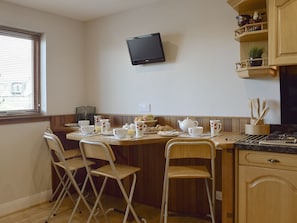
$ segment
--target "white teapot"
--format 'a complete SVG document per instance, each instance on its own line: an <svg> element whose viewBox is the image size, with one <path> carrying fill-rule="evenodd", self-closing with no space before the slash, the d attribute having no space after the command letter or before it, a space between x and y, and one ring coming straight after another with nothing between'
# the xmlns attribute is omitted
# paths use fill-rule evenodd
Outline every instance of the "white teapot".
<svg viewBox="0 0 297 223"><path fill-rule="evenodd" d="M199 126L198 125L198 121L194 121L190 119L188 117L182 121L178 120L179 126L183 131L183 132L187 132L188 130L188 128L195 127Z"/></svg>

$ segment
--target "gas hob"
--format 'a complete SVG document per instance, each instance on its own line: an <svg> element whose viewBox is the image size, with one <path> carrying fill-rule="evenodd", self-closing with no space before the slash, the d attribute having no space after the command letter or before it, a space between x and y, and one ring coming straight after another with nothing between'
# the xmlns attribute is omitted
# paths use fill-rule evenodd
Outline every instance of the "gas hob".
<svg viewBox="0 0 297 223"><path fill-rule="evenodd" d="M264 138L263 140L259 141L259 144L268 145L277 145L292 146L296 146L297 148L297 132L289 133L273 132Z"/></svg>
<svg viewBox="0 0 297 223"><path fill-rule="evenodd" d="M247 150L259 151L268 152L282 153L293 154L297 154L297 132L292 133L274 132L268 135L245 135L240 139L235 142L235 148Z"/></svg>

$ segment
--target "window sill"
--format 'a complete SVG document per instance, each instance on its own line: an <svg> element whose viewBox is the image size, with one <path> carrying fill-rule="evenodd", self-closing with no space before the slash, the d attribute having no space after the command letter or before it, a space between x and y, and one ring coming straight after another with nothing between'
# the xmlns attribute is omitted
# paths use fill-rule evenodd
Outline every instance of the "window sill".
<svg viewBox="0 0 297 223"><path fill-rule="evenodd" d="M5 124L11 124L22 123L37 122L44 121L48 121L50 120L50 116L48 116L40 114L21 115L17 115L9 114L7 115L0 115L0 125Z"/></svg>

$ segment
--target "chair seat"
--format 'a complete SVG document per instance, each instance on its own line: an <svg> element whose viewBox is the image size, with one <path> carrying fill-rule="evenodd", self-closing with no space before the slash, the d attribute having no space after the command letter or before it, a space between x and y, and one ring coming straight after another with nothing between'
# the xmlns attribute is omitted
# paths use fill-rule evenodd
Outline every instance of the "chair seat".
<svg viewBox="0 0 297 223"><path fill-rule="evenodd" d="M63 154L64 154L65 159L73 158L76 157L80 157L81 155L80 149L76 148L78 149L73 149L65 150Z"/></svg>
<svg viewBox="0 0 297 223"><path fill-rule="evenodd" d="M85 166L85 164L82 158L78 157L79 158L75 158L69 159L65 161L70 171L73 171L78 169L86 167ZM55 162L56 165L64 169L65 169L65 167L62 162ZM87 165L91 165L96 163L88 160L87 163Z"/></svg>
<svg viewBox="0 0 297 223"><path fill-rule="evenodd" d="M171 178L211 178L211 176L206 166L170 166L168 170L168 177Z"/></svg>
<svg viewBox="0 0 297 223"><path fill-rule="evenodd" d="M117 170L119 179L123 179L136 172L140 170L140 168L131 166L123 165L119 164L115 164L116 170ZM99 168L92 170L91 169L91 174L97 176L105 176L114 179L116 179L116 177L114 174L110 165L106 165Z"/></svg>

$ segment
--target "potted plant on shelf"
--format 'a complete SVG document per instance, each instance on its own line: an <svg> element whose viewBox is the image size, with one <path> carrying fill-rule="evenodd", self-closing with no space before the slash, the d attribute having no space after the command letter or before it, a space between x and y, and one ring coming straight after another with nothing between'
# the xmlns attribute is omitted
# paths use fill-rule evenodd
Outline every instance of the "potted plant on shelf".
<svg viewBox="0 0 297 223"><path fill-rule="evenodd" d="M250 49L249 54L249 60L250 66L261 66L262 64L262 59L259 58L262 58L263 50L263 48L258 47L254 47Z"/></svg>

